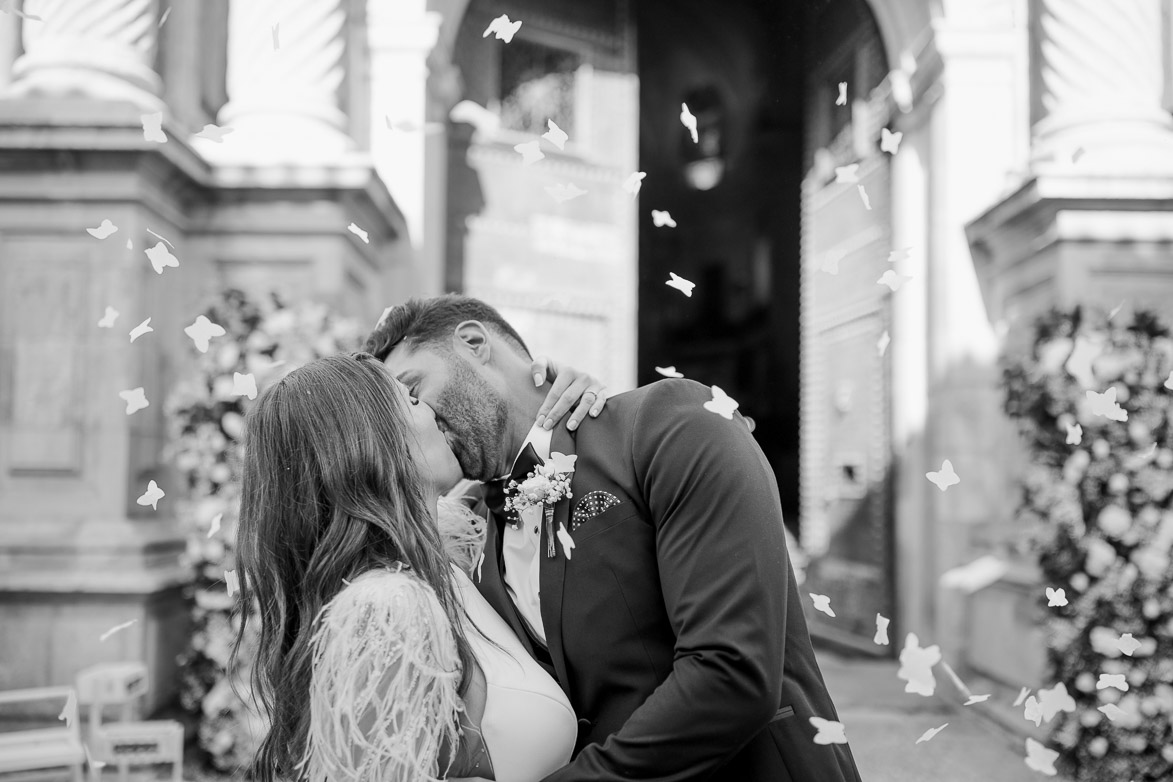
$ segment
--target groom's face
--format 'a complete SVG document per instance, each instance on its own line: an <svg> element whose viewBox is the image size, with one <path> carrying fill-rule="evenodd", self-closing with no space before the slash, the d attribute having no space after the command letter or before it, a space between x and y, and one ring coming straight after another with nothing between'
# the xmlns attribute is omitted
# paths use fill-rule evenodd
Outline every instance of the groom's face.
<svg viewBox="0 0 1173 782"><path fill-rule="evenodd" d="M504 397L480 372L481 367L454 353L422 346L416 350L400 343L386 358L385 363L395 377L404 384L412 395L429 405L435 413L436 423L461 467L464 476L477 480L492 480L502 460L503 437L508 423L508 407Z"/></svg>

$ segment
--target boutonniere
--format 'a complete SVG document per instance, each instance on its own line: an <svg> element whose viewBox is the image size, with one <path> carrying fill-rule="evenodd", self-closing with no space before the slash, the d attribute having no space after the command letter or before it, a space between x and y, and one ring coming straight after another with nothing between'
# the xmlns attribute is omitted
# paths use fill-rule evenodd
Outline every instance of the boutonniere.
<svg viewBox="0 0 1173 782"><path fill-rule="evenodd" d="M527 509L537 507L543 508L548 543L547 556L551 558L556 555L553 525L554 506L560 500L572 498L571 479L577 457L556 452L551 454L550 460L536 466L523 481L511 480L505 490L506 497L505 509L520 514Z"/></svg>

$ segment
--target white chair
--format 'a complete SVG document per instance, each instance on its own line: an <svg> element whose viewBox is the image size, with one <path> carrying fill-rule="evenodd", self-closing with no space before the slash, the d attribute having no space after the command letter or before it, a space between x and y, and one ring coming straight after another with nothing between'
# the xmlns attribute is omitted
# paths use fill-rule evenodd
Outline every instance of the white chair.
<svg viewBox="0 0 1173 782"><path fill-rule="evenodd" d="M0 692L0 706L50 700L63 700L65 721L59 725L0 733L0 773L60 768L69 768L74 782L82 782L82 765L87 758L82 744L78 719L77 701L73 687L44 687Z"/></svg>

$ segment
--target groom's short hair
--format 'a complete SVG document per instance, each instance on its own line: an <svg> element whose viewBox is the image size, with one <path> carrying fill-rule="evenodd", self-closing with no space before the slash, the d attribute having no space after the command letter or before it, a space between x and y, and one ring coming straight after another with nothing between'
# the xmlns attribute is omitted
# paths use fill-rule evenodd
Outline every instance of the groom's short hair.
<svg viewBox="0 0 1173 782"><path fill-rule="evenodd" d="M373 355L382 362L398 344L404 343L413 349L424 347L452 353L452 335L457 325L468 320L479 321L527 357L533 358L521 337L496 309L481 300L453 293L429 298L413 298L405 303L389 309L366 339L362 351Z"/></svg>

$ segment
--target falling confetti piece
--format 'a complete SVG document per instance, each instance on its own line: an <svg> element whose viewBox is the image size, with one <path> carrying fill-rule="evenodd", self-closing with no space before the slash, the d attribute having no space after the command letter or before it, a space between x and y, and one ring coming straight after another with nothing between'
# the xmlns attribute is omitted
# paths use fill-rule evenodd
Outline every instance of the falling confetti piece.
<svg viewBox="0 0 1173 782"><path fill-rule="evenodd" d="M655 366L655 371L666 377L673 378L682 378L683 374L677 371L674 365L664 367Z"/></svg>
<svg viewBox="0 0 1173 782"><path fill-rule="evenodd" d="M1117 642L1117 646L1123 654L1130 657L1142 646L1141 642L1135 639L1131 633L1124 633Z"/></svg>
<svg viewBox="0 0 1173 782"><path fill-rule="evenodd" d="M910 112L913 104L910 74L903 70L895 70L888 73L888 79L893 99L902 113Z"/></svg>
<svg viewBox="0 0 1173 782"><path fill-rule="evenodd" d="M1006 561L992 555L985 555L967 564L950 569L941 576L939 582L941 586L958 590L967 594L972 594L996 582L1006 574L1008 566Z"/></svg>
<svg viewBox="0 0 1173 782"><path fill-rule="evenodd" d="M628 176L622 185L623 190L631 194L633 198L637 196L642 186L642 182L646 176L646 172L637 171Z"/></svg>
<svg viewBox="0 0 1173 782"><path fill-rule="evenodd" d="M1075 445L1079 445L1082 440L1082 426L1078 423L1066 425L1066 444Z"/></svg>
<svg viewBox="0 0 1173 782"><path fill-rule="evenodd" d="M961 481L955 472L950 460L945 459L940 470L926 473L928 480L936 485L942 492L947 490L951 486L958 484Z"/></svg>
<svg viewBox="0 0 1173 782"><path fill-rule="evenodd" d="M1128 417L1127 412L1116 403L1117 389L1110 386L1104 393L1098 393L1090 389L1085 392L1090 404L1090 408L1092 413L1114 421L1127 421Z"/></svg>
<svg viewBox="0 0 1173 782"><path fill-rule="evenodd" d="M139 410L149 407L149 402L145 395L144 387L138 387L133 389L121 391L118 396L126 402L126 414L131 415Z"/></svg>
<svg viewBox="0 0 1173 782"><path fill-rule="evenodd" d="M34 21L43 22L42 17L26 13L20 9L16 8L12 0L4 0L0 5L0 10L14 15L20 18Z"/></svg>
<svg viewBox="0 0 1173 782"><path fill-rule="evenodd" d="M572 559L572 551L575 547L575 543L566 529L564 524L560 524L557 533L557 537L563 548L567 560Z"/></svg>
<svg viewBox="0 0 1173 782"><path fill-rule="evenodd" d="M126 249L129 250L133 250L133 244L132 240L128 239L126 245Z"/></svg>
<svg viewBox="0 0 1173 782"><path fill-rule="evenodd" d="M202 130L195 134L196 137L206 139L215 143L222 143L225 136L233 132L233 128L229 127L222 127L212 124L205 124Z"/></svg>
<svg viewBox="0 0 1173 782"><path fill-rule="evenodd" d="M877 350L880 356L884 355L891 341L888 331L886 329L881 335L877 343Z"/></svg>
<svg viewBox="0 0 1173 782"><path fill-rule="evenodd" d="M1059 752L1047 748L1039 742L1031 738L1026 738L1027 756L1024 763L1031 769L1049 776L1055 776L1057 772L1054 766L1054 761L1059 757Z"/></svg>
<svg viewBox="0 0 1173 782"><path fill-rule="evenodd" d="M204 315L199 315L192 324L184 329L184 333L191 338L197 350L202 353L206 353L211 339L215 337L224 336L227 332L222 326L212 322Z"/></svg>
<svg viewBox="0 0 1173 782"><path fill-rule="evenodd" d="M572 183L563 184L559 184L545 187L545 190L556 202L561 203L572 200L586 194L587 191L580 188L576 185Z"/></svg>
<svg viewBox="0 0 1173 782"><path fill-rule="evenodd" d="M1085 154L1085 149L1081 146L1076 148L1073 152L1071 156L1071 160L1073 164L1078 163L1079 159Z"/></svg>
<svg viewBox="0 0 1173 782"><path fill-rule="evenodd" d="M58 720L65 720L67 727L72 727L72 721L73 717L77 712L77 700L76 691L70 689L67 699L62 711L58 716Z"/></svg>
<svg viewBox="0 0 1173 782"><path fill-rule="evenodd" d="M833 744L846 744L845 727L841 722L810 716L809 721L816 729L816 734L813 740L816 744L824 745Z"/></svg>
<svg viewBox="0 0 1173 782"><path fill-rule="evenodd" d="M225 570L225 577L228 597L231 597L240 591L238 576L235 570Z"/></svg>
<svg viewBox="0 0 1173 782"><path fill-rule="evenodd" d="M682 103L682 108L680 116L681 122L685 128L689 130L693 143L699 143L699 138L697 126L697 119L690 111L686 104Z"/></svg>
<svg viewBox="0 0 1173 782"><path fill-rule="evenodd" d="M1027 698L1024 705L1024 717L1026 720L1034 723L1036 727L1041 725L1043 718L1042 708L1040 702L1032 695Z"/></svg>
<svg viewBox="0 0 1173 782"><path fill-rule="evenodd" d="M945 723L940 726L935 728L931 728L927 730L916 740L915 744L919 744L930 740L943 730L950 723Z"/></svg>
<svg viewBox="0 0 1173 782"><path fill-rule="evenodd" d="M696 284L683 278L678 276L674 272L670 272L670 280L665 283L669 286L678 289L686 296L691 297Z"/></svg>
<svg viewBox="0 0 1173 782"><path fill-rule="evenodd" d="M858 174L859 164L857 163L845 166L835 167L834 171L835 175L835 183L840 184L853 184L858 183Z"/></svg>
<svg viewBox="0 0 1173 782"><path fill-rule="evenodd" d="M898 678L907 681L904 692L920 694L927 697L932 696L935 690L936 681L931 668L942 660L939 645L921 648L916 634L908 633L904 647L899 656L900 667L897 672Z"/></svg>
<svg viewBox="0 0 1173 782"><path fill-rule="evenodd" d="M877 613L876 618L876 632L872 642L878 645L889 645L888 628L890 623L890 619Z"/></svg>
<svg viewBox="0 0 1173 782"><path fill-rule="evenodd" d="M911 247L906 247L904 248L896 249L889 252L887 259L887 262L891 264L906 260L909 258Z"/></svg>
<svg viewBox="0 0 1173 782"><path fill-rule="evenodd" d="M887 286L892 292L896 292L906 282L912 279L911 276L901 274L892 269L888 269L883 274L876 282Z"/></svg>
<svg viewBox="0 0 1173 782"><path fill-rule="evenodd" d="M519 21L511 22L508 16L503 14L493 20L483 33L482 38L494 34L497 39L502 40L506 43L510 43L523 22Z"/></svg>
<svg viewBox="0 0 1173 782"><path fill-rule="evenodd" d="M82 745L86 760L87 765L94 770L101 770L107 766L106 762L97 760L92 757L87 746L83 741Z"/></svg>
<svg viewBox="0 0 1173 782"><path fill-rule="evenodd" d="M577 460L577 455L569 455L558 452L552 452L550 456L550 460L547 462L555 472L570 473L575 472L575 464Z"/></svg>
<svg viewBox="0 0 1173 782"><path fill-rule="evenodd" d="M141 115L144 137L146 141L161 143L165 143L167 138L161 127L162 121L162 112L156 112Z"/></svg>
<svg viewBox="0 0 1173 782"><path fill-rule="evenodd" d="M892 132L885 128L881 128L881 140L880 145L881 151L893 155L897 154L903 136L903 132Z"/></svg>
<svg viewBox="0 0 1173 782"><path fill-rule="evenodd" d="M1126 712L1115 704L1106 704L1097 708L1110 720L1114 721L1120 717L1126 715Z"/></svg>
<svg viewBox="0 0 1173 782"><path fill-rule="evenodd" d="M410 120L406 119L399 120L393 123L389 116L385 114L385 123L387 128L392 131L407 133L415 132L422 129L420 126Z"/></svg>
<svg viewBox="0 0 1173 782"><path fill-rule="evenodd" d="M1163 384L1165 388L1169 390L1173 390L1173 371L1171 371L1169 376Z"/></svg>
<svg viewBox="0 0 1173 782"><path fill-rule="evenodd" d="M835 106L845 106L847 102L847 92L848 82L838 82L838 95L835 102Z"/></svg>
<svg viewBox="0 0 1173 782"><path fill-rule="evenodd" d="M245 395L251 400L256 398L257 394L257 388L254 375L251 373L243 374L238 372L234 372L233 377L233 389L232 393L236 395Z"/></svg>
<svg viewBox="0 0 1173 782"><path fill-rule="evenodd" d="M212 519L210 528L206 538L211 538L220 530L223 513L217 513Z"/></svg>
<svg viewBox="0 0 1173 782"><path fill-rule="evenodd" d="M1048 600L1048 607L1060 607L1068 605L1068 601L1065 595L1065 590L1062 588L1055 588L1047 587L1045 593Z"/></svg>
<svg viewBox="0 0 1173 782"><path fill-rule="evenodd" d="M172 10L169 5L164 11L157 25L157 28L160 29L166 22Z"/></svg>
<svg viewBox="0 0 1173 782"><path fill-rule="evenodd" d="M857 190L861 198L861 200L866 210L870 211L871 209L870 199L867 194L863 184L857 184Z"/></svg>
<svg viewBox="0 0 1173 782"><path fill-rule="evenodd" d="M132 626L137 623L136 618L110 628L99 637L100 642L105 642L110 637L115 634Z"/></svg>
<svg viewBox="0 0 1173 782"><path fill-rule="evenodd" d="M449 113L449 118L456 123L471 124L479 133L492 134L500 127L500 118L497 114L470 100L462 100L455 105Z"/></svg>
<svg viewBox="0 0 1173 782"><path fill-rule="evenodd" d="M147 232L161 241L167 245L170 249L174 250L174 245L165 237L159 234L148 228ZM133 249L133 248L128 246L128 249Z"/></svg>
<svg viewBox="0 0 1173 782"><path fill-rule="evenodd" d="M137 504L141 506L150 505L153 510L157 510L157 504L159 500L166 496L164 491L160 488L154 480L150 480L146 492L137 499Z"/></svg>
<svg viewBox="0 0 1173 782"><path fill-rule="evenodd" d="M728 420L732 420L734 411L738 409L739 403L727 395L720 387L713 385L711 391L713 395L713 399L704 403L704 408L709 411L720 415Z"/></svg>
<svg viewBox="0 0 1173 782"><path fill-rule="evenodd" d="M830 605L830 596L812 593L808 593L812 600L815 609L833 618L836 616Z"/></svg>
<svg viewBox="0 0 1173 782"><path fill-rule="evenodd" d="M971 693L969 689L962 680L945 660L941 660L941 666L954 685L966 698L970 697Z"/></svg>
<svg viewBox="0 0 1173 782"><path fill-rule="evenodd" d="M1042 689L1038 690L1037 706L1044 720L1050 722L1060 711L1074 713L1076 709L1076 704L1061 681L1049 689ZM1025 702L1029 705L1035 696L1029 696Z"/></svg>
<svg viewBox="0 0 1173 782"><path fill-rule="evenodd" d="M375 329L381 326L394 309L395 308L391 306L386 307L378 320L375 325Z"/></svg>
<svg viewBox="0 0 1173 782"><path fill-rule="evenodd" d="M99 239L105 239L110 235L118 231L118 227L113 224L109 219L104 219L100 225L96 228L87 228L86 231L93 237Z"/></svg>
<svg viewBox="0 0 1173 782"><path fill-rule="evenodd" d="M652 210L651 215L652 213L653 222L656 227L662 227L666 226L674 228L677 227L677 224L668 211Z"/></svg>
<svg viewBox="0 0 1173 782"><path fill-rule="evenodd" d="M1122 692L1127 692L1129 687L1124 674L1111 674L1101 673L1096 684L1096 690L1102 690L1111 687L1119 690Z"/></svg>
<svg viewBox="0 0 1173 782"><path fill-rule="evenodd" d="M988 693L983 695L972 695L964 702L963 706L968 706L987 701L991 697Z"/></svg>
<svg viewBox="0 0 1173 782"><path fill-rule="evenodd" d="M98 327L105 328L112 328L115 322L119 316L119 312L111 306L106 306L104 315L97 323Z"/></svg>
<svg viewBox="0 0 1173 782"><path fill-rule="evenodd" d="M369 240L367 231L363 230L352 221L347 227L347 230L359 237L365 244L369 244Z"/></svg>
<svg viewBox="0 0 1173 782"><path fill-rule="evenodd" d="M148 248L145 252L157 274L162 274L164 269L168 267L179 267L179 260L164 246L163 242L159 242L154 247Z"/></svg>
<svg viewBox="0 0 1173 782"><path fill-rule="evenodd" d="M272 47L275 52L280 49L279 34L279 23L274 25L271 27Z"/></svg>
<svg viewBox="0 0 1173 782"><path fill-rule="evenodd" d="M151 318L147 318L130 332L129 333L131 344L139 337L146 333L153 332L153 328L149 326Z"/></svg>
<svg viewBox="0 0 1173 782"><path fill-rule="evenodd" d="M1123 301L1111 310L1107 318L1109 321L1113 319L1123 307L1126 301Z"/></svg>
<svg viewBox="0 0 1173 782"><path fill-rule="evenodd" d="M1150 445L1149 449L1144 453L1144 457L1151 458L1156 454L1157 447L1157 443L1153 441Z"/></svg>
<svg viewBox="0 0 1173 782"><path fill-rule="evenodd" d="M568 138L568 134L561 130L553 120L548 120L548 131L541 137L546 139L560 150L564 150L564 146Z"/></svg>
<svg viewBox="0 0 1173 782"><path fill-rule="evenodd" d="M1025 700L1030 693L1030 689L1026 687L1022 687L1016 699L1013 703L1013 707L1017 707L1021 705Z"/></svg>
<svg viewBox="0 0 1173 782"><path fill-rule="evenodd" d="M537 139L532 141L518 144L513 147L514 150L522 155L523 161L523 165L530 165L545 158L545 154L540 150L540 143Z"/></svg>

